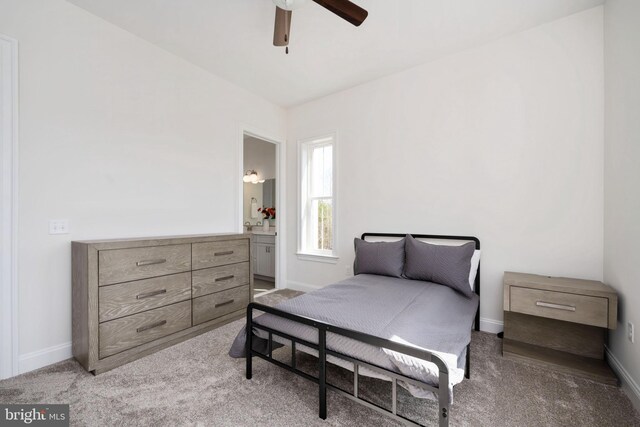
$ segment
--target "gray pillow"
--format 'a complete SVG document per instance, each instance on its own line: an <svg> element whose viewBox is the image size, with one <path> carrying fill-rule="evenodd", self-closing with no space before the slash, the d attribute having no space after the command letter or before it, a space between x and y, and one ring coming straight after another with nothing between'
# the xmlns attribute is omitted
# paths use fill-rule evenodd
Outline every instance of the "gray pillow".
<svg viewBox="0 0 640 427"><path fill-rule="evenodd" d="M369 274L382 275L394 277L402 277L405 258L405 239L395 242L367 242L361 239L354 238L355 251L354 274Z"/></svg>
<svg viewBox="0 0 640 427"><path fill-rule="evenodd" d="M476 245L472 242L459 246L436 245L418 241L408 234L405 239L405 245L406 261L404 269L404 276L410 279L427 281L447 286L470 298L474 294L469 285L469 276L471 265L471 261Z"/></svg>

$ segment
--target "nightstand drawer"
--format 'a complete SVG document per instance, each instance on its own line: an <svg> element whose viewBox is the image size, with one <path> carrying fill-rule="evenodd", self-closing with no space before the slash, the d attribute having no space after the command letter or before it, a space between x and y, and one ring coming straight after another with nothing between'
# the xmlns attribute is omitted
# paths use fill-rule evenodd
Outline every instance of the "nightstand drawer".
<svg viewBox="0 0 640 427"><path fill-rule="evenodd" d="M552 291L548 291L512 286L510 290L510 303L511 311L537 316L606 328L608 324L608 299L606 298Z"/></svg>

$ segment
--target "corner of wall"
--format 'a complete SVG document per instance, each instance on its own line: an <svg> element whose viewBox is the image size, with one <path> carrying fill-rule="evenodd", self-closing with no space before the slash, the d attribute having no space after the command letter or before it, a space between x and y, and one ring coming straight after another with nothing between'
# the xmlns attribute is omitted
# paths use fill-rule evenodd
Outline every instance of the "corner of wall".
<svg viewBox="0 0 640 427"><path fill-rule="evenodd" d="M18 374L22 374L59 362L72 358L72 346L71 342L68 342L43 349L19 356Z"/></svg>
<svg viewBox="0 0 640 427"><path fill-rule="evenodd" d="M606 347L606 357L611 367L618 376L621 382L621 388L629 398L631 402L637 411L640 412L640 386L614 355L608 347Z"/></svg>

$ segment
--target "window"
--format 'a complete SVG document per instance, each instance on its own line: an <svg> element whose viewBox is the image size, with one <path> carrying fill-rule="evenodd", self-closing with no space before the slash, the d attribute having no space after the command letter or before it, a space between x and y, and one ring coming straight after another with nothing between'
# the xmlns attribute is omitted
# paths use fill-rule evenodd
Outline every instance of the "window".
<svg viewBox="0 0 640 427"><path fill-rule="evenodd" d="M300 142L300 210L299 253L303 254L330 257L335 257L335 198L334 193L335 189L334 178L334 136Z"/></svg>

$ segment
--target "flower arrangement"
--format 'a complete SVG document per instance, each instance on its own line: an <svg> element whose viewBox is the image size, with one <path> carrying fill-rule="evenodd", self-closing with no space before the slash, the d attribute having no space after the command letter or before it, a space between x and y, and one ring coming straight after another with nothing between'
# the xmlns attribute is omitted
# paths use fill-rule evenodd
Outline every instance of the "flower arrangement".
<svg viewBox="0 0 640 427"><path fill-rule="evenodd" d="M258 211L262 213L264 219L275 219L276 213L276 212L275 208L269 207L270 208L263 207L258 209Z"/></svg>

